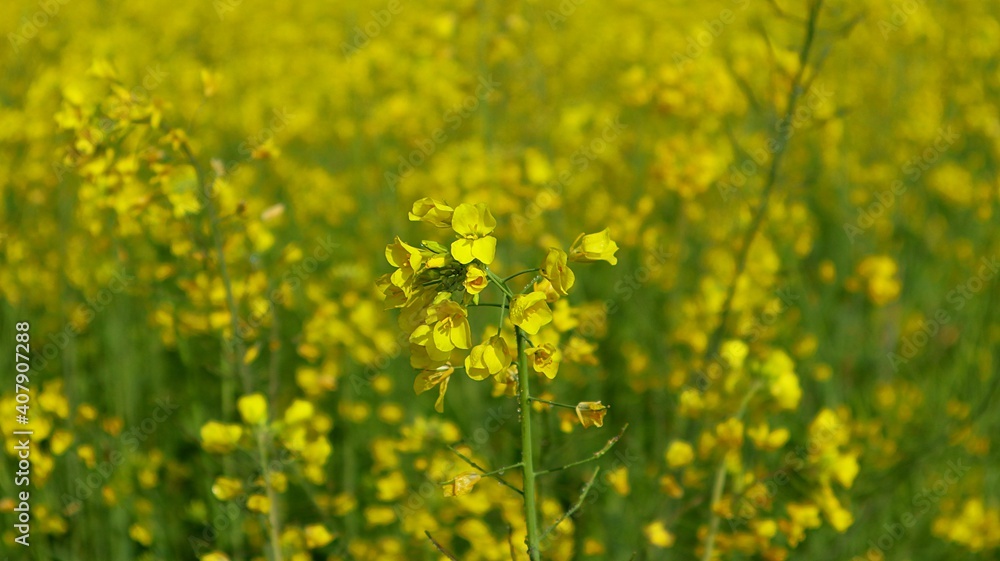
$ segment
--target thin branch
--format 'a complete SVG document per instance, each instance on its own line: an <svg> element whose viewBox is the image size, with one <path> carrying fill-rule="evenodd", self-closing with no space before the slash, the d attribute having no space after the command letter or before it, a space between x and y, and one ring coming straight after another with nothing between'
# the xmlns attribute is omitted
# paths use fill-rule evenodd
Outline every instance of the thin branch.
<svg viewBox="0 0 1000 561"><path fill-rule="evenodd" d="M494 470L489 472L479 474L484 477L487 476L493 476L494 474L501 475L508 470L517 468L522 466L523 464L519 462L519 463L508 466ZM446 485L452 483L458 479L457 477L450 480L444 482L440 482L439 485Z"/></svg>
<svg viewBox="0 0 1000 561"><path fill-rule="evenodd" d="M536 272L540 270L539 268L533 268L531 269L527 269L511 275L501 280L505 283L521 275Z"/></svg>
<svg viewBox="0 0 1000 561"><path fill-rule="evenodd" d="M437 542L429 532L425 530L425 534L427 537L441 554L445 555L445 556L454 561L458 561L457 557L446 549L438 542Z"/></svg>
<svg viewBox="0 0 1000 561"><path fill-rule="evenodd" d="M720 500L725 487L726 471L726 465L724 456L717 469L713 486L712 496L709 506L711 513L709 532L706 541L705 551L701 561L711 561L714 547L714 543L718 530L720 522L720 515L714 511L714 507ZM758 381L753 384L748 392L744 397L734 418L741 419L745 413L751 399L754 395L762 386L762 382Z"/></svg>
<svg viewBox="0 0 1000 561"><path fill-rule="evenodd" d="M629 425L626 423L618 434L608 441L603 448L586 458L558 467L536 472L536 475L542 475L563 470L592 461L597 460L608 452L622 437Z"/></svg>
<svg viewBox="0 0 1000 561"><path fill-rule="evenodd" d="M493 478L505 486L522 495L524 494L522 490L505 481L499 474L494 473L490 473L482 467L450 445L447 447L460 458L472 467L478 470L483 474Z"/></svg>
<svg viewBox="0 0 1000 561"><path fill-rule="evenodd" d="M506 303L502 304L494 303L471 303L467 305L470 307L490 307L503 308L505 309L510 307Z"/></svg>
<svg viewBox="0 0 1000 561"><path fill-rule="evenodd" d="M705 358L713 356L717 351L725 331L739 279L743 274L746 267L750 248L762 223L769 205L771 195L777 182L777 175L783 155L788 145L788 138L779 135L764 188L761 195L761 202L753 217L749 228L745 235L736 260L736 268L722 305L719 321L713 331L706 347ZM802 87L804 76L815 36L816 28L823 0L814 0L810 5L810 12L804 42L799 54L799 67L792 81L792 85L784 117L779 123L787 122L794 116L798 101L803 91Z"/></svg>
<svg viewBox="0 0 1000 561"><path fill-rule="evenodd" d="M509 299L513 299L514 295L510 288L506 285L506 281L498 276L487 267L486 269L487 278L495 284Z"/></svg>
<svg viewBox="0 0 1000 561"><path fill-rule="evenodd" d="M508 542L509 550L511 558L511 561L517 561L516 554L516 549L514 545L513 538L513 531L512 526L508 525Z"/></svg>
<svg viewBox="0 0 1000 561"><path fill-rule="evenodd" d="M529 397L529 400L533 401L547 404L553 406L566 408L575 410L576 406L572 405L559 403L537 398L533 397ZM606 407L610 410L610 405Z"/></svg>
<svg viewBox="0 0 1000 561"><path fill-rule="evenodd" d="M555 530L560 523L566 519L574 515L581 507L586 497L590 491L600 472L601 468L598 466L589 480L584 486L576 503L547 529L542 532L540 539L544 540L547 535Z"/></svg>

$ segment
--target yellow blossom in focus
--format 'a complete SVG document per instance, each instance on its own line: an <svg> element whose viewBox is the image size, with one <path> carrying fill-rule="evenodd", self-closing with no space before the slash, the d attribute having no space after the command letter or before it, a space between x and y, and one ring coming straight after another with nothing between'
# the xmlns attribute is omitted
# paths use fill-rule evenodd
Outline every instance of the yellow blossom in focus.
<svg viewBox="0 0 1000 561"><path fill-rule="evenodd" d="M451 226L454 209L446 204L433 198L425 197L414 202L412 208L408 216L410 221L423 221L440 228L447 228Z"/></svg>
<svg viewBox="0 0 1000 561"><path fill-rule="evenodd" d="M618 251L618 246L610 237L609 229L606 228L600 232L592 234L581 234L574 243L570 249L569 254L569 260L576 262L582 262L586 263L600 261L606 261L612 265L617 265L617 259L614 254Z"/></svg>
<svg viewBox="0 0 1000 561"><path fill-rule="evenodd" d="M559 294L565 296L575 283L575 276L572 270L567 265L568 255L563 251L556 248L550 248L545 258L541 271L543 277L549 281L553 290Z"/></svg>
<svg viewBox="0 0 1000 561"><path fill-rule="evenodd" d="M476 259L488 266L495 258L497 239L489 234L496 228L496 221L485 204L481 203L474 205L462 203L453 212L451 227L461 238L452 243L451 248L452 256L462 264L467 264Z"/></svg>
<svg viewBox="0 0 1000 561"><path fill-rule="evenodd" d="M553 315L546 302L545 293L535 291L525 295L516 295L510 305L510 319L512 323L531 335L537 334L540 328L552 321Z"/></svg>
<svg viewBox="0 0 1000 561"><path fill-rule="evenodd" d="M466 276L464 284L465 288L468 293L473 295L478 294L488 285L488 279L485 270L481 267L472 263L466 270Z"/></svg>
<svg viewBox="0 0 1000 561"><path fill-rule="evenodd" d="M545 343L540 346L527 348L525 352L530 358L532 367L535 371L544 374L547 378L552 379L556 377L559 366L562 360L562 354L560 350L550 343Z"/></svg>
<svg viewBox="0 0 1000 561"><path fill-rule="evenodd" d="M506 341L501 336L497 335L472 348L469 355L465 360L466 374L474 380L482 380L488 377L498 374L504 370L511 364L512 360Z"/></svg>
<svg viewBox="0 0 1000 561"><path fill-rule="evenodd" d="M448 387L450 377L454 372L454 368L449 365L445 365L433 370L425 370L420 373L414 381L414 391L418 395L436 386L439 388L439 394L435 404L435 410L441 414L443 411L443 400Z"/></svg>

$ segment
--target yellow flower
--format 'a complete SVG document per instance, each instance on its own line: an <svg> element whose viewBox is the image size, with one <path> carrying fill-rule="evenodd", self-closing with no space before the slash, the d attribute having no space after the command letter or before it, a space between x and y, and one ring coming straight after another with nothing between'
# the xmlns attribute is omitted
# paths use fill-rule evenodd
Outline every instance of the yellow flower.
<svg viewBox="0 0 1000 561"><path fill-rule="evenodd" d="M233 424L225 424L214 421L210 421L201 427L200 432L202 440L202 446L207 452L223 454L233 451L242 434L243 430L241 426Z"/></svg>
<svg viewBox="0 0 1000 561"><path fill-rule="evenodd" d="M485 289L489 282L485 270L481 267L472 263L466 270L466 278L464 282L465 289L468 293L473 295L478 294L484 289Z"/></svg>
<svg viewBox="0 0 1000 561"><path fill-rule="evenodd" d="M747 434L754 443L756 447L762 450L769 451L777 450L787 442L790 436L788 429L781 428L771 432L766 422L747 430Z"/></svg>
<svg viewBox="0 0 1000 561"><path fill-rule="evenodd" d="M454 348L469 349L471 345L471 331L467 316L467 311L459 304L450 300L444 300L428 310L427 315L428 324L432 324L430 336L427 340L428 353L434 358L430 351L431 346L441 353L450 353ZM445 293L441 294L445 297L449 295ZM415 342L411 336L411 342Z"/></svg>
<svg viewBox="0 0 1000 561"><path fill-rule="evenodd" d="M496 228L496 221L485 204L480 203L475 205L461 204L454 211L452 222L452 228L461 237L450 245L452 256L462 264L467 264L477 259L488 266L494 259L496 250L496 238L489 235Z"/></svg>
<svg viewBox="0 0 1000 561"><path fill-rule="evenodd" d="M666 527L664 521L656 521L646 525L643 529L644 535L651 545L660 548L669 548L675 543L675 537Z"/></svg>
<svg viewBox="0 0 1000 561"><path fill-rule="evenodd" d="M499 374L494 377L494 387L492 393L493 397L498 397L502 395L514 398L517 394L517 365L512 365Z"/></svg>
<svg viewBox="0 0 1000 561"><path fill-rule="evenodd" d="M237 403L237 406L241 416L246 423L250 425L260 425L266 423L268 416L268 406L265 397L260 393L254 393L240 398Z"/></svg>
<svg viewBox="0 0 1000 561"><path fill-rule="evenodd" d="M465 360L466 372L471 379L482 380L488 377L498 374L509 366L512 360L505 340L499 336L493 336L488 340L472 348L469 355Z"/></svg>
<svg viewBox="0 0 1000 561"><path fill-rule="evenodd" d="M600 232L592 234L581 234L574 243L570 250L569 259L575 262L587 262L606 261L613 265L617 264L617 259L614 254L618 249L617 244L610 238L609 229L606 229Z"/></svg>
<svg viewBox="0 0 1000 561"><path fill-rule="evenodd" d="M542 276L550 282L552 289L559 294L565 296L575 283L575 275L571 269L567 266L568 255L560 249L550 248L547 254L542 267Z"/></svg>
<svg viewBox="0 0 1000 561"><path fill-rule="evenodd" d="M851 487L859 471L859 467L856 453L846 453L838 456L831 467L834 479L840 483L845 488Z"/></svg>
<svg viewBox="0 0 1000 561"><path fill-rule="evenodd" d="M575 409L578 417L584 428L588 428L592 426L602 427L604 422L604 418L607 412L608 407L603 405L599 400L595 402L582 402L578 403Z"/></svg>
<svg viewBox="0 0 1000 561"><path fill-rule="evenodd" d="M554 379L557 373L562 357L561 351L552 344L546 343L540 346L528 348L524 351L531 357L532 367L535 371L543 374L550 379Z"/></svg>
<svg viewBox="0 0 1000 561"><path fill-rule="evenodd" d="M679 440L675 440L670 445L666 453L666 459L670 468L675 468L684 466L690 463L694 458L694 454L693 447L687 442Z"/></svg>
<svg viewBox="0 0 1000 561"><path fill-rule="evenodd" d="M404 287L406 283L420 267L423 257L420 253L419 249L404 242L397 236L392 244L387 245L385 251L385 257L389 264L399 269L391 274L390 280L392 284L398 287Z"/></svg>
<svg viewBox="0 0 1000 561"><path fill-rule="evenodd" d="M443 400L448 387L449 380L455 369L449 365L445 365L433 370L424 370L417 376L414 382L414 391L418 395L437 385L439 389L439 395L435 403L435 410L441 414L443 411Z"/></svg>
<svg viewBox="0 0 1000 561"><path fill-rule="evenodd" d="M468 472L460 475L451 481L443 485L444 497L451 497L469 494L472 490L474 486L481 478L479 474L472 472Z"/></svg>
<svg viewBox="0 0 1000 561"><path fill-rule="evenodd" d="M716 435L720 445L732 448L737 448L742 445L744 433L744 425L739 419L732 417L726 421L717 425L716 430Z"/></svg>
<svg viewBox="0 0 1000 561"><path fill-rule="evenodd" d="M313 549L323 547L327 545L333 540L334 536L328 531L326 527L320 524L315 524L304 527L306 548Z"/></svg>
<svg viewBox="0 0 1000 561"><path fill-rule="evenodd" d="M312 403L308 401L300 399L296 399L285 411L284 416L284 421L287 425L291 425L311 419L313 417L315 409Z"/></svg>
<svg viewBox="0 0 1000 561"><path fill-rule="evenodd" d="M543 292L535 291L525 295L516 295L510 304L510 320L528 334L537 334L540 328L552 321L553 315L546 302L546 297Z"/></svg>
<svg viewBox="0 0 1000 561"><path fill-rule="evenodd" d="M247 506L248 510L264 514L270 513L271 503L267 496L256 494L250 496L247 502Z"/></svg>
<svg viewBox="0 0 1000 561"><path fill-rule="evenodd" d="M222 552L214 551L199 557L199 561L230 561L230 557Z"/></svg>
<svg viewBox="0 0 1000 561"><path fill-rule="evenodd" d="M129 528L129 536L135 541L147 547L151 545L153 538L152 534L148 528L144 525L136 523Z"/></svg>
<svg viewBox="0 0 1000 561"><path fill-rule="evenodd" d="M410 221L422 221L427 222L439 228L446 228L451 226L454 209L446 204L433 198L425 197L414 202L409 217Z"/></svg>
<svg viewBox="0 0 1000 561"><path fill-rule="evenodd" d="M238 478L222 477L217 477L213 485L211 491L216 498L222 501L230 500L240 495L243 490L242 483Z"/></svg>

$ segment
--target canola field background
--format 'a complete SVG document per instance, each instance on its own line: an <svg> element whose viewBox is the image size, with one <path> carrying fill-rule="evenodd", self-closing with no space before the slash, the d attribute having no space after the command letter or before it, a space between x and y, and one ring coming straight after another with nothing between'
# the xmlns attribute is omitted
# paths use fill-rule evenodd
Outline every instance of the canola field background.
<svg viewBox="0 0 1000 561"><path fill-rule="evenodd" d="M588 463L538 476L538 512L543 528L565 517L540 543L541 560L994 560L1000 558L1000 290L1000 4L967 0L475 1L398 0L355 2L5 0L0 8L0 266L0 560L528 560L521 468L481 480L466 459L489 471L522 461L518 379L529 375L533 396L532 406L534 463L544 470L604 453ZM505 304L485 266L501 276L544 267L545 277L520 276L511 285L531 292L531 308L511 310L434 302L423 321L392 308L436 281L471 293L489 281L481 303ZM533 337L532 369L517 372L513 320ZM417 324L446 316L451 336L442 343ZM474 358L459 341L466 313ZM19 430L32 430L25 471ZM443 275L414 288L418 270Z"/></svg>

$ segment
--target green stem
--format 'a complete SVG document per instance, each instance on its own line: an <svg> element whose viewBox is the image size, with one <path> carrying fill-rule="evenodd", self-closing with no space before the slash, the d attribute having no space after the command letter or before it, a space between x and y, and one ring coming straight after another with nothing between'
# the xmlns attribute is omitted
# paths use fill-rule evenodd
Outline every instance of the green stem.
<svg viewBox="0 0 1000 561"><path fill-rule="evenodd" d="M257 431L257 440L258 452L263 466L264 478L266 493L270 506L268 514L269 520L269 530L273 561L283 561L283 557L280 538L281 534L281 526L277 502L277 495L271 481L271 473L269 467L268 443L266 439L265 429L259 428Z"/></svg>
<svg viewBox="0 0 1000 561"><path fill-rule="evenodd" d="M505 295L505 304L491 303L472 303L468 304L468 307L490 307L507 308L506 299Z"/></svg>
<svg viewBox="0 0 1000 561"><path fill-rule="evenodd" d="M559 403L533 397L528 397L531 401L543 403L553 406L566 408L575 410L576 406L572 405Z"/></svg>
<svg viewBox="0 0 1000 561"><path fill-rule="evenodd" d="M711 561L714 548L714 543L717 535L720 522L720 518L714 509L714 505L720 501L725 486L726 474L726 468L725 457L723 457L716 471L711 500L709 506L711 513L710 525L702 561ZM762 386L761 382L757 381L751 387L743 399L735 416L736 419L741 419L745 413L751 399L754 395Z"/></svg>
<svg viewBox="0 0 1000 561"><path fill-rule="evenodd" d="M527 534L527 543L529 558L533 561L540 561L539 542L540 538L538 516L536 505L536 495L531 415L530 398L530 377L528 373L527 359L525 342L526 338L522 330L516 328L519 381L519 394L521 418L523 486Z"/></svg>
<svg viewBox="0 0 1000 561"><path fill-rule="evenodd" d="M503 304L500 309L500 316L498 325L497 330L497 335L498 337L501 333L503 326L504 317L507 306L507 298L505 294L504 296Z"/></svg>
<svg viewBox="0 0 1000 561"><path fill-rule="evenodd" d="M509 276L503 279L504 284L505 283L521 275L536 272L541 270L538 268L534 268L530 269L524 270Z"/></svg>

